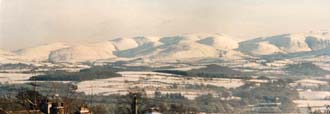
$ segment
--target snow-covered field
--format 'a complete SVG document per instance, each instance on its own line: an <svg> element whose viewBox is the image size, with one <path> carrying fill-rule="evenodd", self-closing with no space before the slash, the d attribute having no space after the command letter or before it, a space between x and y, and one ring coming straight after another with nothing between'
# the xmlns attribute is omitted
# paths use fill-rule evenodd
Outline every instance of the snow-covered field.
<svg viewBox="0 0 330 114"><path fill-rule="evenodd" d="M26 83L29 78L33 76L33 74L29 74L17 73L0 73L0 83L3 84L15 84L22 83Z"/></svg>
<svg viewBox="0 0 330 114"><path fill-rule="evenodd" d="M327 110L327 106L330 104L330 100L295 100L292 102L296 103L296 104L299 109L301 114L310 114L309 110L309 106L310 107L312 111L317 111L315 110L321 111L323 112Z"/></svg>
<svg viewBox="0 0 330 114"><path fill-rule="evenodd" d="M180 90L180 88L187 84L196 85L211 85L220 87L231 88L235 88L240 86L244 84L243 80L238 79L234 79L214 78L212 80L203 78L187 78L173 75L169 74L152 72L119 72L124 76L120 77L88 81L84 81L77 84L78 86L78 92L83 92L87 94L97 94L101 95L120 94L120 95L127 94L132 88L137 87L144 88L148 96L153 96L154 92L159 88L163 94L170 93L180 93L185 96L192 99L200 95L212 93L212 91L200 91L185 89ZM178 88L170 88L177 84Z"/></svg>
<svg viewBox="0 0 330 114"><path fill-rule="evenodd" d="M297 86L312 87L317 87L323 85L323 86L328 85L328 82L319 80L311 79L300 79L302 80L294 81L296 82L289 84L292 86Z"/></svg>
<svg viewBox="0 0 330 114"><path fill-rule="evenodd" d="M83 92L86 94L108 95L115 94L124 95L129 93L132 88L138 87L144 89L147 95L151 97L154 95L155 91L160 90L162 94L171 93L180 93L190 99L193 99L201 95L210 94L216 94L216 92L208 90L199 90L182 88L188 85L211 85L219 87L231 88L235 88L240 86L244 84L244 81L240 79L212 78L214 79L200 78L189 78L171 74L152 72L133 72L128 71L124 72L119 72L123 77L117 77L105 79L100 79L80 82L77 84L78 88L77 92ZM13 73L0 73L0 84L16 84L29 83L28 79L33 76L33 74ZM254 79L250 81L255 81ZM172 86L176 86L175 88Z"/></svg>
<svg viewBox="0 0 330 114"><path fill-rule="evenodd" d="M301 91L299 92L299 96L301 99L314 100L322 100L328 98L330 98L330 92L328 91Z"/></svg>
<svg viewBox="0 0 330 114"><path fill-rule="evenodd" d="M297 104L297 107L309 107L307 106L316 107L320 107L325 106L330 104L330 100L294 100L293 102Z"/></svg>
<svg viewBox="0 0 330 114"><path fill-rule="evenodd" d="M33 74L17 73L0 73L0 84L21 84L33 82L50 82L48 81L29 81L29 78L33 76L40 75L42 74L38 73L40 74ZM51 81L54 82L69 83L72 81Z"/></svg>

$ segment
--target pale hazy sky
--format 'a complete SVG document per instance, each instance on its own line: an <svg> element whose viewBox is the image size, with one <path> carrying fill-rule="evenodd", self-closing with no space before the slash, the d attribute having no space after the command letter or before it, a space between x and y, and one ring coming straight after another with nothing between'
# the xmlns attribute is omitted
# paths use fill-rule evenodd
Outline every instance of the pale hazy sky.
<svg viewBox="0 0 330 114"><path fill-rule="evenodd" d="M137 36L144 35L148 36L152 35L155 36L174 35L186 33L224 33L235 37L239 40L263 36L294 32L303 32L313 30L330 29L330 0L0 0L0 49L7 49L12 50L52 42L81 42L107 40L116 37Z"/></svg>

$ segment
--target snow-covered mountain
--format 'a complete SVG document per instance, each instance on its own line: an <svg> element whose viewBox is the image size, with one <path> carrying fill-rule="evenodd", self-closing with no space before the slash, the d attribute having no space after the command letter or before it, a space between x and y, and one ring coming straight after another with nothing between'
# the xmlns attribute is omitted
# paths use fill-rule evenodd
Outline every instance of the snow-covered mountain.
<svg viewBox="0 0 330 114"><path fill-rule="evenodd" d="M62 43L50 43L52 44L47 44L39 46L28 48L22 49L15 52L15 53L21 57L21 59L28 61L47 61L50 53L53 51L64 48L69 47L69 45Z"/></svg>
<svg viewBox="0 0 330 114"><path fill-rule="evenodd" d="M76 62L93 61L101 59L107 59L114 58L113 52L116 50L114 45L110 41L106 41L104 42L100 42L89 44L72 46L67 48L64 48L53 51L49 54L49 61L52 62Z"/></svg>
<svg viewBox="0 0 330 114"><path fill-rule="evenodd" d="M216 35L208 36L204 36L202 40L201 38L198 42L199 43L210 46L216 49L223 50L230 50L238 48L239 46L237 42L238 41L232 40L235 39L227 35L219 34L214 34Z"/></svg>
<svg viewBox="0 0 330 114"><path fill-rule="evenodd" d="M241 42L238 50L247 53L255 55L266 55L282 53L281 54L293 53L304 52L315 51L326 48L330 47L330 37L329 32L324 31L320 31L318 32L294 33L290 34L286 34L268 37L263 38L259 38Z"/></svg>
<svg viewBox="0 0 330 114"><path fill-rule="evenodd" d="M281 57L287 57L281 55L290 55L290 57L297 57L305 55L322 55L330 53L330 33L322 31L324 32L312 32L287 34L255 39L244 41L239 43L229 36L222 34L186 34L173 36L157 37L144 36L124 38L118 38L106 41L82 44L73 44L55 43L18 50L13 53L4 51L0 51L0 60L4 61L9 59L13 60L17 59L31 62L32 61L40 62L40 61L57 63L58 62L75 62L98 61L134 60L136 59L151 62L162 61L195 60L212 58L210 59L233 60L249 58L253 56L262 56L262 57L280 54Z"/></svg>
<svg viewBox="0 0 330 114"><path fill-rule="evenodd" d="M9 56L7 55L11 56L9 55L14 55L14 54L8 51L7 51L0 49L0 54L3 58L3 56Z"/></svg>
<svg viewBox="0 0 330 114"><path fill-rule="evenodd" d="M183 35L164 37L142 37L122 38L118 38L113 40L83 45L74 46L66 48L59 49L51 52L49 56L49 61L56 62L79 62L88 61L103 60L107 59L111 60L122 59L122 58L131 59L142 58L146 60L156 61L171 60L176 60L194 58L217 58L221 57L236 58L227 56L240 56L240 53L232 49L238 48L238 42L233 40L229 36L225 35L215 34L186 34L188 35Z"/></svg>
<svg viewBox="0 0 330 114"><path fill-rule="evenodd" d="M118 38L110 41L113 43L113 44L116 50L125 50L138 47L139 45L134 39L130 38Z"/></svg>
<svg viewBox="0 0 330 114"><path fill-rule="evenodd" d="M172 45L158 48L159 51L155 54L151 56L151 59L164 60L186 59L193 58L215 58L219 57L219 52L214 48L210 46L204 45L197 42L186 40L188 41L180 41L179 43Z"/></svg>
<svg viewBox="0 0 330 114"><path fill-rule="evenodd" d="M162 44L159 37L145 37L139 36L141 37L134 37L129 39L136 41L135 42L136 46L132 48L128 48L125 50L119 50L115 51L115 55L118 57L125 58L132 58L141 57L145 57L149 55L154 53L159 45L163 45Z"/></svg>
<svg viewBox="0 0 330 114"><path fill-rule="evenodd" d="M232 38L226 35L212 34L188 34L188 35L169 37L162 38L160 41L163 45L158 46L157 48L157 52L148 58L159 61L170 60L190 59L194 58L221 58L232 59L243 56L241 55L232 49L234 49L238 47L238 42L233 40ZM235 53L237 54L232 54Z"/></svg>
<svg viewBox="0 0 330 114"><path fill-rule="evenodd" d="M8 51L2 50L0 48L0 64L7 63L16 63L20 61L21 59L14 53Z"/></svg>
<svg viewBox="0 0 330 114"><path fill-rule="evenodd" d="M0 48L0 61L3 61L7 60L7 57L12 55L11 54L11 53L4 50L1 50Z"/></svg>

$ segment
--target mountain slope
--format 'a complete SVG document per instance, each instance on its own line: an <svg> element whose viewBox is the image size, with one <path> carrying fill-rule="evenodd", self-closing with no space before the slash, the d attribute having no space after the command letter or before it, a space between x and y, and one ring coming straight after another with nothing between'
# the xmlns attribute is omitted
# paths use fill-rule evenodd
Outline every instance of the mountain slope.
<svg viewBox="0 0 330 114"><path fill-rule="evenodd" d="M0 55L3 56L7 56L14 55L14 53L0 49Z"/></svg>
<svg viewBox="0 0 330 114"><path fill-rule="evenodd" d="M134 39L128 38L116 38L118 39L111 40L111 41L115 47L117 51L118 50L121 51L121 50L125 50L135 48L139 46L139 45Z"/></svg>
<svg viewBox="0 0 330 114"><path fill-rule="evenodd" d="M14 53L8 51L2 50L0 48L0 64L11 63L16 63L20 61L22 60Z"/></svg>
<svg viewBox="0 0 330 114"><path fill-rule="evenodd" d="M247 53L255 55L267 55L281 53L283 54L288 53L295 53L302 52L315 51L326 48L330 47L330 36L328 32L320 31L322 32L314 32L300 33L286 34L269 37L263 38L259 38L251 40L240 42L240 44L238 50Z"/></svg>
<svg viewBox="0 0 330 114"><path fill-rule="evenodd" d="M224 50L228 50L235 49L239 47L238 44L238 42L234 40L230 37L226 35L224 35L214 34L216 35L208 36L205 38L198 41L198 43L199 43L210 46L214 47L216 49Z"/></svg>
<svg viewBox="0 0 330 114"><path fill-rule="evenodd" d="M105 41L107 42L100 42L91 44L83 45L79 45L61 49L57 50L51 52L49 56L49 61L54 62L75 62L94 61L100 59L105 59L114 58L113 52L116 50L114 45L109 41Z"/></svg>
<svg viewBox="0 0 330 114"><path fill-rule="evenodd" d="M53 51L64 48L68 47L68 45L61 43L51 43L53 44L48 44L34 47L28 48L23 49L16 51L16 54L20 56L23 59L29 61L47 61L50 53Z"/></svg>
<svg viewBox="0 0 330 114"><path fill-rule="evenodd" d="M136 47L125 50L117 50L115 53L116 56L119 57L130 58L141 57L152 54L152 53L156 51L157 46L161 45L160 40L160 38L156 37L134 37L130 39L133 40L134 40L137 46L134 46ZM123 45L128 45L126 44L125 44Z"/></svg>
<svg viewBox="0 0 330 114"><path fill-rule="evenodd" d="M318 50L305 52L301 52L286 54L279 54L265 55L261 56L261 58L269 60L287 59L294 58L311 58L319 56L330 56L330 47L328 48L326 48Z"/></svg>
<svg viewBox="0 0 330 114"><path fill-rule="evenodd" d="M156 54L151 56L151 59L164 60L172 60L181 59L198 58L214 58L219 57L219 55L218 51L214 48L207 46L194 42L180 42L180 43L163 48Z"/></svg>
<svg viewBox="0 0 330 114"><path fill-rule="evenodd" d="M190 59L213 58L220 58L220 57L228 59L229 58L235 58L241 56L240 54L233 50L231 50L238 47L238 42L235 41L230 39L230 37L224 35L212 34L188 34L188 35L165 37L161 39L162 45L158 46L156 54L150 56L150 59L159 61L176 60L181 60L185 59L186 60Z"/></svg>
<svg viewBox="0 0 330 114"><path fill-rule="evenodd" d="M323 76L329 74L330 74L330 71L325 70L312 63L300 63L296 64L292 64L286 65L286 67L284 69L287 73L291 75L304 76L308 75L309 76Z"/></svg>
<svg viewBox="0 0 330 114"><path fill-rule="evenodd" d="M12 56L13 54L4 50L1 50L0 48L0 61L2 62L3 61L7 61L8 57Z"/></svg>
<svg viewBox="0 0 330 114"><path fill-rule="evenodd" d="M194 58L194 59L217 58L230 59L234 59L244 57L244 54L234 50L232 50L238 47L238 42L234 40L230 37L226 35L218 34L186 34L182 35L163 37L145 37L145 36L126 38L119 38L102 42L91 43L87 44L71 45L67 45L59 43L44 45L31 48L23 49L16 52L23 58L29 61L39 61L62 62L83 62L87 61L108 60L112 61L117 59L126 60L141 58L145 60L158 61L175 60L181 60L183 59L188 60Z"/></svg>
<svg viewBox="0 0 330 114"><path fill-rule="evenodd" d="M183 34L185 35L170 36L164 37L158 38L160 37L134 37L133 39L140 42L138 47L126 50L116 52L117 57L127 57L131 58L138 57L152 60L156 60L160 61L165 60L175 60L193 58L218 58L221 54L225 54L224 51L226 52L238 47L238 42L232 40L229 36L216 34ZM235 54L229 53L233 55Z"/></svg>

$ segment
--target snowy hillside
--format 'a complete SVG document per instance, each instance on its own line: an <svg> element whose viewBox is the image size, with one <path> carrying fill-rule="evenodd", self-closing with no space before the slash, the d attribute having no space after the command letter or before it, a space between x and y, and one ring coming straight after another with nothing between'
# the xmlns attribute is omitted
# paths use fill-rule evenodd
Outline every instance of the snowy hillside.
<svg viewBox="0 0 330 114"><path fill-rule="evenodd" d="M243 53L246 53L252 55L264 56L282 54L280 57L287 57L282 55L289 55L293 57L298 57L304 55L321 55L330 53L328 49L330 48L330 36L328 32L314 32L298 33L279 35L270 37L260 38L244 41L239 43L229 36L222 34L207 34L203 33L193 34L186 34L173 36L155 37L144 36L134 37L116 38L116 39L99 42L84 44L75 44L69 45L61 43L56 43L33 47L19 50L15 52L18 56L20 58L26 61L64 62L75 62L98 61L134 60L142 58L142 60L151 62L191 60L214 59L228 60L249 58L252 57ZM4 60L3 53L0 59Z"/></svg>
<svg viewBox="0 0 330 114"><path fill-rule="evenodd" d="M234 39L227 35L224 35L217 34L210 36L206 36L205 38L198 41L199 43L210 46L214 47L216 49L224 50L224 49L228 50L235 49L239 47L237 41L233 40Z"/></svg>
<svg viewBox="0 0 330 114"><path fill-rule="evenodd" d="M280 53L284 53L282 54L289 53L306 52L311 51L315 51L326 48L330 47L330 36L328 32L324 31L318 31L320 32L315 32L297 33L287 34L255 39L250 40L241 42L238 50L247 53L257 55L266 55Z"/></svg>
<svg viewBox="0 0 330 114"><path fill-rule="evenodd" d="M21 61L21 59L14 53L8 51L2 50L0 48L0 64L11 63L17 63Z"/></svg>
<svg viewBox="0 0 330 114"><path fill-rule="evenodd" d="M68 45L61 43L51 43L53 44L48 44L34 47L28 48L23 49L16 51L16 54L20 56L23 60L32 61L47 61L48 59L49 54L53 51L64 48L68 47Z"/></svg>
<svg viewBox="0 0 330 114"><path fill-rule="evenodd" d="M8 56L11 56L11 53L0 49L0 61L2 62L3 61L7 61Z"/></svg>
<svg viewBox="0 0 330 114"><path fill-rule="evenodd" d="M154 53L154 51L156 51L157 46L161 45L160 38L158 37L132 37L134 38L130 38L130 40L134 40L134 41L137 46L133 47L135 48L131 48L124 50L117 50L115 53L116 56L122 58L129 58L144 57ZM131 45L129 44L122 44L125 45Z"/></svg>
<svg viewBox="0 0 330 114"><path fill-rule="evenodd" d="M234 49L238 48L238 42L232 39L234 38L231 37L226 35L220 34L187 34L189 35L184 35L180 37L175 37L171 39L171 37L168 37L167 40L164 38L162 40L164 44L162 50L152 58L157 58L161 60L164 59L178 59L199 58L214 58L233 59L237 59L246 56L241 53L234 50Z"/></svg>
<svg viewBox="0 0 330 114"><path fill-rule="evenodd" d="M233 56L240 56L241 58L242 54L238 52L233 50L238 47L238 43L228 36L224 35L214 34L187 34L183 35L164 37L141 37L123 38L119 38L112 40L104 42L94 43L86 45L79 45L57 50L52 52L49 56L49 61L56 62L78 62L89 61L102 60L106 59L108 60L121 59L125 58L130 59L142 58L148 60L155 61L176 60L194 58L217 58L221 57L228 58L237 58Z"/></svg>
<svg viewBox="0 0 330 114"><path fill-rule="evenodd" d="M75 62L94 61L100 59L107 59L115 57L112 53L116 50L114 45L109 41L105 41L107 42L99 42L91 44L81 45L74 46L57 50L51 52L49 56L49 61L54 62Z"/></svg>
<svg viewBox="0 0 330 114"><path fill-rule="evenodd" d="M125 50L135 48L139 46L139 45L134 39L128 38L116 38L118 39L111 40L111 41L115 47L117 51L118 50Z"/></svg>
<svg viewBox="0 0 330 114"><path fill-rule="evenodd" d="M0 48L0 53L1 57L6 56L14 55L14 54L8 51L2 50Z"/></svg>
<svg viewBox="0 0 330 114"><path fill-rule="evenodd" d="M268 42L261 42L257 44L257 48L251 51L252 54L259 55L266 55L278 53L286 53L286 52L280 49L276 46L272 44L271 44Z"/></svg>
<svg viewBox="0 0 330 114"><path fill-rule="evenodd" d="M156 54L151 56L151 59L164 60L182 59L195 58L215 58L219 57L219 53L216 49L209 46L204 45L194 42L185 41L181 42L176 44L177 45L166 46L165 48L161 48L159 52Z"/></svg>

